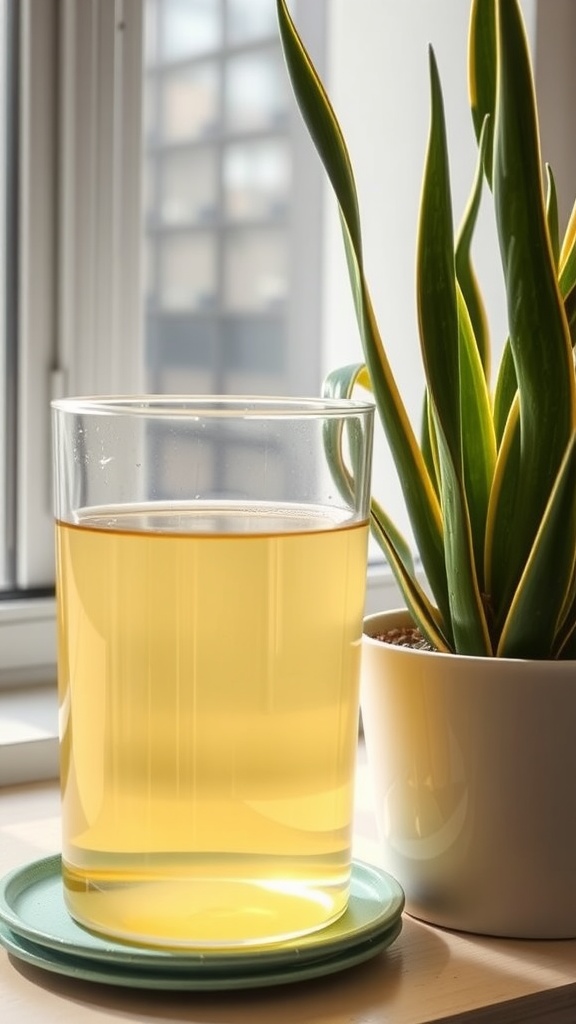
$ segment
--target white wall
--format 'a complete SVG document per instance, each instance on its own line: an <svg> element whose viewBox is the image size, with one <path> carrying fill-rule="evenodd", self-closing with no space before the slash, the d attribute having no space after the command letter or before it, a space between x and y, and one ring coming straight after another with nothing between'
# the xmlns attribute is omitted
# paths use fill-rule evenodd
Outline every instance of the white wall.
<svg viewBox="0 0 576 1024"><path fill-rule="evenodd" d="M550 163L554 172L557 187L560 223L565 226L576 196L576 118L574 104L576 93L576 3L572 0L539 0L537 10L535 56L537 92L540 112L542 158Z"/></svg>
<svg viewBox="0 0 576 1024"><path fill-rule="evenodd" d="M381 331L413 422L419 426L422 392L415 295L415 260L418 207L429 120L428 43L433 44L443 85L451 166L455 227L459 222L475 172L476 146L468 103L467 76L467 44L469 5L465 0L328 0L327 86L347 140L357 180L362 218L367 272ZM326 190L325 266L323 316L325 342L324 370L361 358L361 349L352 306L335 203L331 191ZM500 346L507 332L498 250L487 192L484 216L477 234L477 269L484 289L496 348ZM387 509L402 518L403 502L385 443L379 442L375 459L374 487ZM524 7L529 35L535 33L535 0L525 0Z"/></svg>

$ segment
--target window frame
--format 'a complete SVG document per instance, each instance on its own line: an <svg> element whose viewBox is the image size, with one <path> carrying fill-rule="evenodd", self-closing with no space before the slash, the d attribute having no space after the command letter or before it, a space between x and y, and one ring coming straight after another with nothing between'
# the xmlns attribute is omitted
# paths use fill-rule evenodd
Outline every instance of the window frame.
<svg viewBox="0 0 576 1024"><path fill-rule="evenodd" d="M40 5L30 0L20 0L19 91L17 245L17 375L15 569L15 588L25 590L50 586L53 575L53 557L50 542L51 530L50 447L46 419L56 322L55 212L56 128L56 87L54 79L54 56L56 45L56 1L50 0Z"/></svg>
<svg viewBox="0 0 576 1024"><path fill-rule="evenodd" d="M15 589L19 599L0 600L0 786L57 775L56 612L53 591L54 566L49 401L67 392L122 391L134 386L136 347L119 344L122 338L137 338L141 329L140 282L140 119L132 114L140 105L140 0L42 0L12 0L18 5L19 45L17 284L17 434L15 538L16 542Z"/></svg>
<svg viewBox="0 0 576 1024"><path fill-rule="evenodd" d="M13 32L14 7L7 2L0 6L0 58L6 69L0 88L0 265L3 269L0 280L0 421L2 432L9 436L13 404L10 397L12 393L10 374L13 351L7 350L14 312L14 271L9 258L9 238L13 231L13 214L9 207L8 198L12 191L15 178L15 161L10 149L15 131L15 117L8 102L16 84L18 65L17 56L7 43ZM11 578L10 567L12 544L12 510L8 498L11 488L11 462L6 445L0 447L0 479L4 487L5 499L0 504L0 586L7 586Z"/></svg>

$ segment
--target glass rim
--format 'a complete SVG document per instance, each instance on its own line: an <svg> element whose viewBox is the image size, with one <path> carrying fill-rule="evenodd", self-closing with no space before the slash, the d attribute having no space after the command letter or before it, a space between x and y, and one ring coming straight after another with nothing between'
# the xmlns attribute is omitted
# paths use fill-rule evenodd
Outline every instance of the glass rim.
<svg viewBox="0 0 576 1024"><path fill-rule="evenodd" d="M72 414L143 417L164 419L189 417L193 416L218 419L259 419L340 418L373 412L375 407L373 402L347 398L335 398L245 395L182 395L140 394L68 397L51 400L51 408L56 412Z"/></svg>

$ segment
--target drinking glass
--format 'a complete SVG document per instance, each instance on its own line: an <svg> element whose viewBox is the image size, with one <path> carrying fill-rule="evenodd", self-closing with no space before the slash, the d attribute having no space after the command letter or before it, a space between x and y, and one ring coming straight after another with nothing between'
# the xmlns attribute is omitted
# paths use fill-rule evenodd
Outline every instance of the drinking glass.
<svg viewBox="0 0 576 1024"><path fill-rule="evenodd" d="M63 399L53 403L58 614L63 886L68 910L79 923L103 935L158 948L222 950L263 946L317 930L338 918L347 906L351 869L351 825L358 718L358 675L365 590L373 407L362 402L301 399L147 396Z"/></svg>

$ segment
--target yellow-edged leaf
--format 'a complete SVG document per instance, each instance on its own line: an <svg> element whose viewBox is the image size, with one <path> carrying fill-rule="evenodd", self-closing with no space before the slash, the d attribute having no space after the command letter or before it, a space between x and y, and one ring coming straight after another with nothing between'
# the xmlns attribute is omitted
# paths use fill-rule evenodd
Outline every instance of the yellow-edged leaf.
<svg viewBox="0 0 576 1024"><path fill-rule="evenodd" d="M435 418L441 478L442 508L445 526L444 535L447 572L451 582L450 597L450 610L455 652L481 656L494 654L475 566L472 534L465 493L462 480L455 466L451 451L433 406L433 414Z"/></svg>
<svg viewBox="0 0 576 1024"><path fill-rule="evenodd" d="M573 206L560 252L559 263L560 284L563 295L565 292L562 282L563 275L567 273L568 264L575 259L576 245L576 201Z"/></svg>
<svg viewBox="0 0 576 1024"><path fill-rule="evenodd" d="M494 143L494 201L507 294L510 337L518 386L520 421L520 454L513 505L494 517L493 560L504 557L504 564L492 566L493 602L503 614L513 597L530 552L576 420L576 391L570 336L557 281L546 221L542 186L538 130L529 51L518 0L497 0L499 68Z"/></svg>
<svg viewBox="0 0 576 1024"><path fill-rule="evenodd" d="M480 206L484 176L483 166L488 134L488 116L482 127L479 142L479 151L476 172L471 192L456 239L455 258L456 276L469 314L474 336L479 352L486 380L490 380L490 345L487 315L476 275L473 268L471 252L474 233Z"/></svg>
<svg viewBox="0 0 576 1024"><path fill-rule="evenodd" d="M458 289L459 333L459 347L462 453L462 476L470 523L478 585L484 590L484 551L487 513L496 459L496 444L489 391L468 311L462 293Z"/></svg>
<svg viewBox="0 0 576 1024"><path fill-rule="evenodd" d="M496 603L492 595L500 593L504 590L507 579L506 551L512 540L512 536L515 529L516 482L520 461L519 399L517 394L512 402L498 452L488 505L484 559L484 576L486 593L490 596L489 621L492 635L498 638L507 610L506 605Z"/></svg>
<svg viewBox="0 0 576 1024"><path fill-rule="evenodd" d="M448 610L448 592L442 546L442 524L438 500L396 384L379 333L364 273L356 190L350 162L340 127L328 98L287 9L285 0L276 0L282 44L293 88L300 108L336 193L338 201L349 273L366 364L372 381L375 401L398 470L405 500L425 572L440 608Z"/></svg>
<svg viewBox="0 0 576 1024"><path fill-rule="evenodd" d="M498 645L497 654L504 657L548 658L553 647L561 615L574 571L574 557L576 537L576 432L569 443L525 568L511 604Z"/></svg>
<svg viewBox="0 0 576 1024"><path fill-rule="evenodd" d="M546 164L547 187L546 204L546 220L554 264L558 268L560 253L559 230L557 192L553 173L549 164Z"/></svg>
<svg viewBox="0 0 576 1024"><path fill-rule="evenodd" d="M496 29L495 0L471 0L468 42L468 74L470 103L474 127L479 140L486 116L490 117L484 155L484 166L487 183L492 185L493 140L497 69L496 64Z"/></svg>

